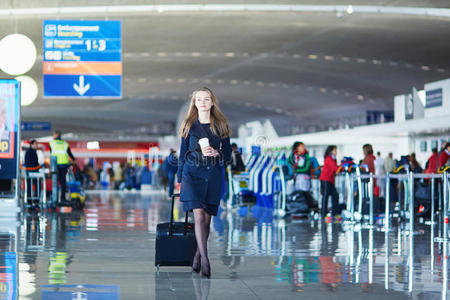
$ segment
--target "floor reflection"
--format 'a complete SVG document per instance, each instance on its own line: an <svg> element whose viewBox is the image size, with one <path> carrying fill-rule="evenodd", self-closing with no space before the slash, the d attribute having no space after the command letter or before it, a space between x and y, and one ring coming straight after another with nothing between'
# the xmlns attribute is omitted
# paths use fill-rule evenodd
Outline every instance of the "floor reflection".
<svg viewBox="0 0 450 300"><path fill-rule="evenodd" d="M206 300L209 296L211 284L211 280L203 277L201 275L189 272L158 272L155 277L155 295L156 299L187 299Z"/></svg>
<svg viewBox="0 0 450 300"><path fill-rule="evenodd" d="M169 202L163 194L155 192L150 194L100 192L89 194L88 205L84 211L61 214L27 214L23 216L20 227L0 235L0 299L15 299L18 286L21 299L261 299L290 299L301 296L313 299L381 299L447 298L448 280L448 243L433 242L435 234L428 224L416 224L414 234L409 234L407 225L396 224L386 233L377 226L369 228L356 224L324 224L318 221L281 219L273 218L271 212L257 207L240 209L231 213L222 210L214 219L209 248L213 274L212 279L205 279L186 268L162 268L158 274L153 266L156 225L169 219ZM183 215L179 202L175 210L175 219L181 219Z"/></svg>

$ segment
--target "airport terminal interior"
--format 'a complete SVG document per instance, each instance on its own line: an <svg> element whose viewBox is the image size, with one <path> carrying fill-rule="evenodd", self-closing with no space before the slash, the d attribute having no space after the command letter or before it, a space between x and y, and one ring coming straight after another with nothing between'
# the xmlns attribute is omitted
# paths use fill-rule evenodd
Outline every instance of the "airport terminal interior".
<svg viewBox="0 0 450 300"><path fill-rule="evenodd" d="M159 299L397 299L449 299L450 119L450 2L445 0L208 0L113 0L0 0L0 299Z"/></svg>

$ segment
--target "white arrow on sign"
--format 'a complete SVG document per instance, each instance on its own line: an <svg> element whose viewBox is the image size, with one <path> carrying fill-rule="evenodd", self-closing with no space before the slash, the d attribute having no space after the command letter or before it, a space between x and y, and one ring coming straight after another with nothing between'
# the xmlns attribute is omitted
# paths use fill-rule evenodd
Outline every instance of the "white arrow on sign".
<svg viewBox="0 0 450 300"><path fill-rule="evenodd" d="M78 86L75 82L73 85L73 87L77 93L81 96L85 94L89 89L90 88L90 84L88 84L84 85L84 76L79 76L79 82Z"/></svg>

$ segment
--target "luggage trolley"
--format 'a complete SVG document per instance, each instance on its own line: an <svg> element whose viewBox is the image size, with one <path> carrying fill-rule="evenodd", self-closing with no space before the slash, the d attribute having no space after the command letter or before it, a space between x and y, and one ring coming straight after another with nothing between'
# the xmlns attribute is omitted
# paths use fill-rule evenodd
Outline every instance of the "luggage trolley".
<svg viewBox="0 0 450 300"><path fill-rule="evenodd" d="M248 172L244 172L232 176L232 181L234 194L234 198L236 199L235 203L240 206L251 205L256 204L257 199L255 193L255 188L258 184L258 176L264 163L267 159L267 155L260 155L254 162L252 166Z"/></svg>
<svg viewBox="0 0 450 300"><path fill-rule="evenodd" d="M45 207L47 203L46 194L46 181L45 174L40 167L36 168L30 168L22 167L24 182L24 200L23 202L24 208L31 209L36 209Z"/></svg>
<svg viewBox="0 0 450 300"><path fill-rule="evenodd" d="M84 208L85 207L86 195L81 181L77 179L76 175L75 177L74 167L73 165L69 170L67 174L68 180L67 184L70 194L70 201L72 208L80 210Z"/></svg>

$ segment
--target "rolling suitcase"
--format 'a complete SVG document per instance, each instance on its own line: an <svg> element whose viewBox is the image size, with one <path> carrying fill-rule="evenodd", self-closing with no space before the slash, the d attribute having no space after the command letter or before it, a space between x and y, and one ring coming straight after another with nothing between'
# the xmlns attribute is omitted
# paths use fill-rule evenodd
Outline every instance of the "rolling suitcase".
<svg viewBox="0 0 450 300"><path fill-rule="evenodd" d="M173 194L171 202L171 209L170 222L158 224L156 229L155 258L155 265L158 269L161 266L191 266L197 247L194 228L194 224L188 222L188 213L186 211L185 222L173 222L173 213L175 197L179 197L179 194Z"/></svg>

